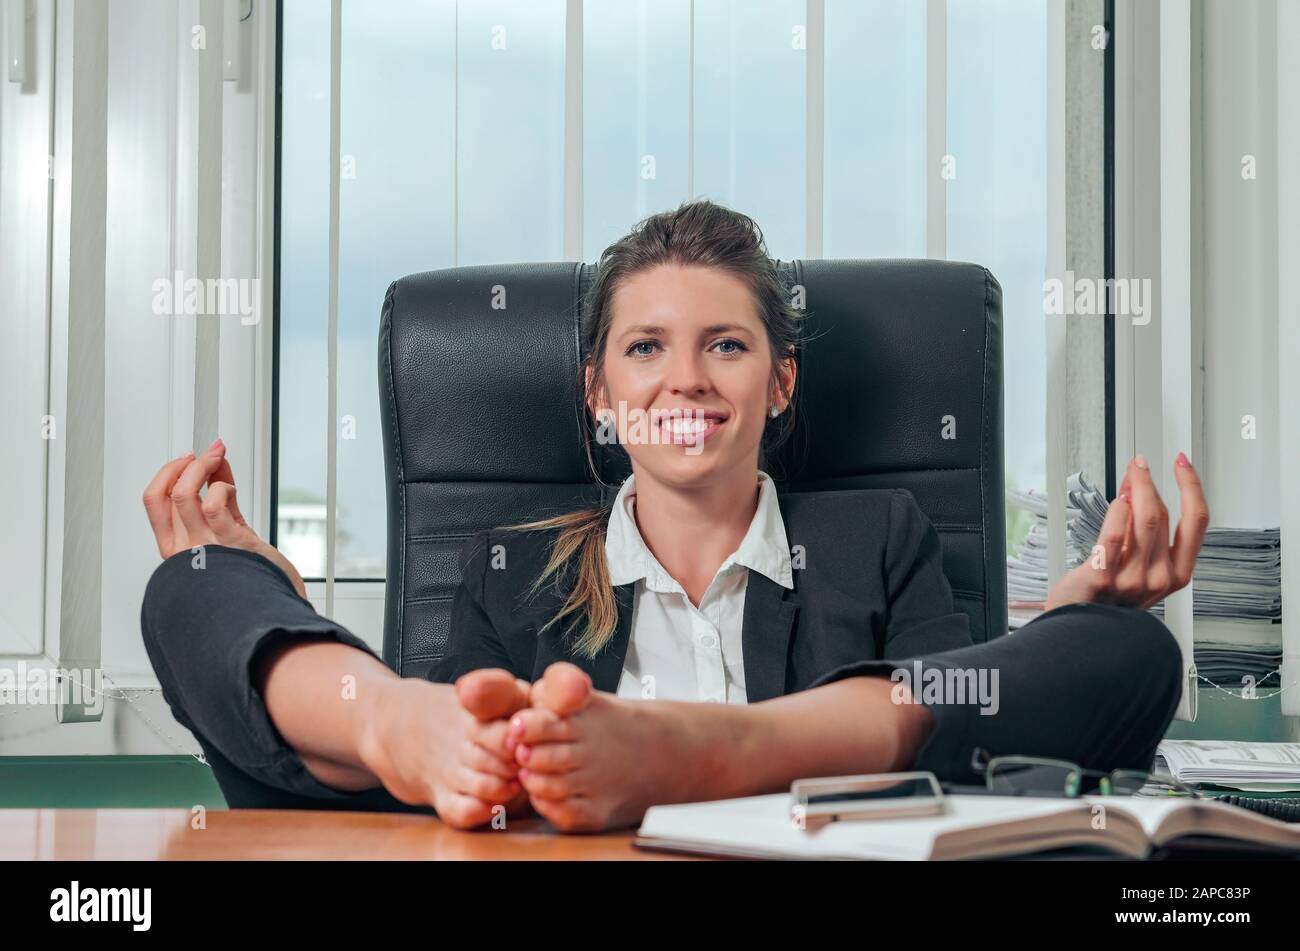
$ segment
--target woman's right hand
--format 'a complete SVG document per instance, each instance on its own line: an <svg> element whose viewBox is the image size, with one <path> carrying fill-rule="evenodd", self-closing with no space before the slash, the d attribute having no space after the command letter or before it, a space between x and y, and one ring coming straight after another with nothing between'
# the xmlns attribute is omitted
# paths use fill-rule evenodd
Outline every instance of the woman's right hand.
<svg viewBox="0 0 1300 951"><path fill-rule="evenodd" d="M245 521L237 505L233 472L225 457L225 444L217 438L202 457L189 453L164 465L145 489L143 501L161 555L165 559L176 553L210 544L243 549L263 555L283 570L301 597L307 599L305 585L299 573L284 555L260 538ZM200 494L205 483L209 487L205 496Z"/></svg>

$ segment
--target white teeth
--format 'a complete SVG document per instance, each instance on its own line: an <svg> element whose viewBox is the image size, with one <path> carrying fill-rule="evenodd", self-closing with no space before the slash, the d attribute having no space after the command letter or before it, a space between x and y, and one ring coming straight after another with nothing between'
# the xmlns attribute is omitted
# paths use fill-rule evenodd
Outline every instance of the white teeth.
<svg viewBox="0 0 1300 951"><path fill-rule="evenodd" d="M666 419L663 424L664 428L673 434L682 435L702 433L708 428L708 420L682 419Z"/></svg>

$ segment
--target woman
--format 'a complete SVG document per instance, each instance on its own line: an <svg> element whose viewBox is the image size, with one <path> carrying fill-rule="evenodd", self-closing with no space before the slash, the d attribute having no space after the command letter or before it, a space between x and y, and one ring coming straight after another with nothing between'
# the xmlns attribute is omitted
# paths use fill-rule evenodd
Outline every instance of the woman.
<svg viewBox="0 0 1300 951"><path fill-rule="evenodd" d="M141 617L147 648L173 712L204 746L230 806L432 808L453 826L476 827L502 814L534 809L562 830L592 830L636 823L650 804L772 792L801 777L923 768L953 780L969 779L973 750L1055 756L1093 768L1147 768L1181 694L1180 653L1168 630L1144 609L1187 584L1209 519L1198 478L1181 453L1175 466L1183 515L1171 547L1165 510L1141 456L1134 459L1102 528L1098 553L1053 586L1045 613L1013 636L974 646L942 572L938 535L905 490L867 490L779 497L760 463L790 425L798 372L799 320L752 220L701 200L649 218L603 253L591 294L588 358L581 378L591 416L625 445L634 471L610 506L484 533L468 545L445 658L426 681L397 678L357 637L313 612L294 567L251 531L240 515L222 444L164 465L144 495L164 562L149 584ZM934 670L970 677L971 697L913 690ZM194 570L192 550L203 546L203 571ZM800 565L792 564L790 542L802 545Z"/></svg>

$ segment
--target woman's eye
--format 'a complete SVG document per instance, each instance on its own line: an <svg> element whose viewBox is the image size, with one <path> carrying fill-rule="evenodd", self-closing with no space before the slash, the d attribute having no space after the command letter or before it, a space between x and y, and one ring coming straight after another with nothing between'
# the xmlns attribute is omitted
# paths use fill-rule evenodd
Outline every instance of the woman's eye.
<svg viewBox="0 0 1300 951"><path fill-rule="evenodd" d="M658 346L657 342L650 340L642 340L631 345L626 352L626 355L641 357L646 357L652 355L654 350Z"/></svg>
<svg viewBox="0 0 1300 951"><path fill-rule="evenodd" d="M745 351L747 349L743 343L737 340L729 338L716 342L714 346L720 348L718 352L728 355L734 354Z"/></svg>

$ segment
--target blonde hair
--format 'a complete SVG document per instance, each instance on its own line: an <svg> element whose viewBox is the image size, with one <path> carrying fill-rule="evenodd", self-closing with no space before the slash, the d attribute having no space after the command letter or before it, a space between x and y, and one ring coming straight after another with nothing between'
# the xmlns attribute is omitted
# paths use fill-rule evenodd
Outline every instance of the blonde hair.
<svg viewBox="0 0 1300 951"><path fill-rule="evenodd" d="M559 533L552 546L546 566L530 587L530 594L535 594L550 577L558 583L566 566L573 568L575 579L559 611L542 628L539 634L569 616L586 618L586 628L574 644L574 652L593 658L611 639L617 627L618 611L604 550L604 542L610 511L609 506L595 506L549 518L504 527L505 530L542 530L560 528Z"/></svg>
<svg viewBox="0 0 1300 951"><path fill-rule="evenodd" d="M584 382L590 369L593 392L604 385L603 362L612 316L611 300L617 287L631 275L666 263L723 269L745 280L753 292L773 357L772 381L790 402L789 410L767 424L760 449L765 457L793 431L795 404L778 371L779 360L796 358L800 349L801 315L791 304L790 294L774 261L768 256L761 230L752 218L707 200L697 200L641 220L631 232L602 251L587 299L587 350L578 374L584 444L590 469L601 482L592 447L594 424ZM571 624L585 619L585 627L573 646L573 652L593 658L611 641L618 623L618 607L609 573L604 546L612 502L540 520L505 526L501 530L529 531L559 529L545 567L529 590L533 595L551 577L558 587L567 567L575 578L559 612L543 626L542 631L568 617Z"/></svg>

